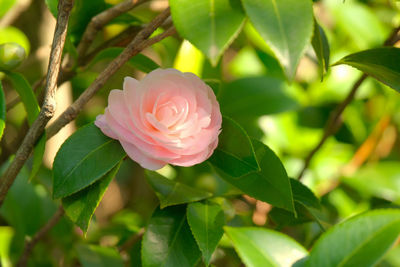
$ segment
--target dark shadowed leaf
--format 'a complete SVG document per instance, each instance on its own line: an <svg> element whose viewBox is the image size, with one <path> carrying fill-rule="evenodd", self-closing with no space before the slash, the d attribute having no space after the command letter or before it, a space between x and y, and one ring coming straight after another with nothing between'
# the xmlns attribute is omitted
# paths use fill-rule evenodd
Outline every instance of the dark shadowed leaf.
<svg viewBox="0 0 400 267"><path fill-rule="evenodd" d="M341 266L374 266L385 253L395 242L398 238L400 234L400 210L389 210L377 210L368 212L350 219L349 220L334 226L327 232L321 236L315 244L307 261L305 266L324 266L328 267Z"/></svg>
<svg viewBox="0 0 400 267"><path fill-rule="evenodd" d="M172 18L179 34L184 38L188 40L206 55L214 66L217 64L219 59L225 50L232 42L239 32L244 21L245 16L241 6L240 0L199 0L195 1L177 0L170 0Z"/></svg>
<svg viewBox="0 0 400 267"><path fill-rule="evenodd" d="M84 233L86 233L91 219L105 192L108 186L111 181L115 176L119 169L121 163L119 163L108 173L97 181L91 185L80 191L74 194L62 199L62 204L64 208L66 215L77 225L81 228Z"/></svg>
<svg viewBox="0 0 400 267"><path fill-rule="evenodd" d="M59 198L66 197L83 189L92 184L102 177L121 161L127 155L117 140L111 139L107 137L92 123L81 128L65 141L56 155L53 166L53 198Z"/></svg>
<svg viewBox="0 0 400 267"><path fill-rule="evenodd" d="M225 216L223 211L220 205L207 201L205 202L198 202L189 204L187 210L187 219L192 232L197 243L203 255L203 259L207 266L210 264L211 257L219 242L224 232L223 227L225 223Z"/></svg>
<svg viewBox="0 0 400 267"><path fill-rule="evenodd" d="M142 245L142 263L143 267L157 267L161 266L170 267L186 267L195 266L201 257L201 253L193 237L186 219L186 205L181 205L179 206L174 206L163 209L156 209L151 218L143 238Z"/></svg>
<svg viewBox="0 0 400 267"><path fill-rule="evenodd" d="M400 92L400 48L388 47L382 47L384 48L379 48L367 50L352 54L345 57L333 65L346 64L352 66L375 78L383 83Z"/></svg>
<svg viewBox="0 0 400 267"><path fill-rule="evenodd" d="M294 109L298 107L298 103L284 92L285 83L275 78L267 77L256 77L252 78L246 78L238 80L223 86L218 99L220 103L222 113L233 118L256 117L263 115L273 114Z"/></svg>
<svg viewBox="0 0 400 267"><path fill-rule="evenodd" d="M217 168L231 176L235 177L239 177L253 171L259 170L259 168L252 144L250 139L240 125L231 119L224 116L222 124L222 131L219 137L219 143L217 148L209 160Z"/></svg>
<svg viewBox="0 0 400 267"><path fill-rule="evenodd" d="M160 205L161 209L169 206L181 204L198 201L212 196L212 194L208 192L188 186L184 184L174 181L168 179L161 175L156 172L146 171L146 176L147 180L154 190L156 194L160 201Z"/></svg>
<svg viewBox="0 0 400 267"><path fill-rule="evenodd" d="M255 28L273 51L285 70L286 75L290 80L294 77L298 63L306 48L310 43L313 31L313 16L312 1L308 0L299 1L297 0L266 0L262 1L258 0L243 0L243 5L247 14Z"/></svg>
<svg viewBox="0 0 400 267"><path fill-rule="evenodd" d="M229 227L225 227L225 231L232 241L235 248L241 258L248 267L277 267L290 266L308 254L307 250L290 237L278 232L267 229L252 227L245 227L239 228Z"/></svg>

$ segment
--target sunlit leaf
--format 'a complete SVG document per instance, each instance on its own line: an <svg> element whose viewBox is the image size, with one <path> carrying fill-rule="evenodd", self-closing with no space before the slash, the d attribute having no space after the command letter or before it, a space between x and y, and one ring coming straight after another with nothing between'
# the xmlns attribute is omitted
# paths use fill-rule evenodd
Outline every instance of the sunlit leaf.
<svg viewBox="0 0 400 267"><path fill-rule="evenodd" d="M172 18L179 33L182 37L188 40L203 52L210 60L213 65L217 64L219 59L225 50L232 42L239 32L243 23L245 17L239 0L199 0L194 2L183 0L170 0Z"/></svg>
<svg viewBox="0 0 400 267"><path fill-rule="evenodd" d="M368 212L350 219L349 220L334 226L327 232L321 236L315 244L311 252L308 260L305 266L324 266L328 267L341 266L374 266L385 253L395 242L398 238L400 234L400 210L377 210Z"/></svg>
<svg viewBox="0 0 400 267"><path fill-rule="evenodd" d="M224 232L223 227L225 223L224 213L220 205L210 202L196 202L188 205L187 212L187 219L192 232L197 243L203 255L203 258L206 264L209 265L211 257L219 242Z"/></svg>
<svg viewBox="0 0 400 267"><path fill-rule="evenodd" d="M333 65L345 64L349 65L358 69L375 78L385 84L400 92L400 48L388 47L381 48L377 48L363 51L346 56Z"/></svg>
<svg viewBox="0 0 400 267"><path fill-rule="evenodd" d="M273 231L268 229L252 227L243 227L239 228L231 227L225 227L225 231L232 241L236 250L241 258L248 267L289 267L308 254L307 250L291 238L281 233Z"/></svg>
<svg viewBox="0 0 400 267"><path fill-rule="evenodd" d="M255 28L273 51L283 67L287 76L290 80L294 77L300 59L311 40L313 29L313 16L312 1L308 0L299 1L295 0L243 0L243 4L246 12Z"/></svg>

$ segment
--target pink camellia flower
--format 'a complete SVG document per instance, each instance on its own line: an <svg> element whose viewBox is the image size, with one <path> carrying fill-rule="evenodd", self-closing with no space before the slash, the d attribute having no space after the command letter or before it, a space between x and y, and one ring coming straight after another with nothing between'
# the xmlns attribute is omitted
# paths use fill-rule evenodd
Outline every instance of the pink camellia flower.
<svg viewBox="0 0 400 267"><path fill-rule="evenodd" d="M104 114L97 117L95 123L102 131L106 135L119 141L130 158L139 163L142 167L152 170L160 169L168 163L180 166L191 166L202 162L209 158L217 146L221 126L222 118L217 100L211 88L195 75L191 73L183 73L174 69L158 69L153 71L140 81L130 77L125 78L122 90L111 90L108 99L108 105Z"/></svg>

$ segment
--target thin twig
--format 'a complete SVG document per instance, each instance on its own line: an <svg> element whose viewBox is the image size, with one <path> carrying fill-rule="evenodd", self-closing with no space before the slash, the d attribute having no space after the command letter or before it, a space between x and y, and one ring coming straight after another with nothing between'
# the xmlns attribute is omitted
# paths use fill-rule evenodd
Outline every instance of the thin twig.
<svg viewBox="0 0 400 267"><path fill-rule="evenodd" d="M113 19L128 11L132 9L136 6L145 2L149 0L126 0L104 11L93 17L87 27L77 48L78 56L79 59L83 59L88 49L95 38L98 31L100 30L108 23Z"/></svg>
<svg viewBox="0 0 400 267"><path fill-rule="evenodd" d="M35 245L53 228L59 221L63 216L65 212L62 206L60 206L56 212L50 220L35 234L31 240L27 241L26 242L24 250L16 266L18 267L22 267L27 266L28 259Z"/></svg>
<svg viewBox="0 0 400 267"><path fill-rule="evenodd" d="M48 128L47 133L47 137L50 138L56 134L63 127L76 118L85 105L94 95L97 91L101 89L107 80L118 70L133 56L137 54L145 48L175 33L175 28L171 28L161 34L149 39L147 39L170 14L169 8L167 8L142 30L123 51L120 55L113 60L99 75L93 83L80 95L78 99L67 108Z"/></svg>
<svg viewBox="0 0 400 267"><path fill-rule="evenodd" d="M45 99L38 117L34 122L25 137L21 145L17 151L14 159L3 175L0 180L0 206L1 206L6 196L8 191L20 170L28 158L36 142L43 133L46 125L53 116L56 108L55 94L57 85L57 81L60 68L62 52L64 47L65 39L67 32L68 20L73 4L73 0L60 0L58 8L59 8L57 22L54 34L47 75L45 89Z"/></svg>
<svg viewBox="0 0 400 267"><path fill-rule="evenodd" d="M118 250L120 253L126 251L130 248L143 237L145 230L144 228L141 228L135 235L131 236L128 240L119 247Z"/></svg>
<svg viewBox="0 0 400 267"><path fill-rule="evenodd" d="M367 78L367 74L363 74L356 82L353 86L351 90L343 102L342 101L338 107L332 112L330 117L326 125L323 135L321 139L314 149L310 152L306 158L305 157L304 165L298 176L298 178L300 181L304 173L309 166L313 157L325 143L327 139L337 131L342 122L341 120L341 116L347 105L351 103L358 89L363 82Z"/></svg>
<svg viewBox="0 0 400 267"><path fill-rule="evenodd" d="M357 91L368 75L363 74L355 83L347 96L337 107L332 113L326 125L323 135L321 139L314 149L310 151L310 152L307 156L304 161L304 165L298 176L298 179L301 180L305 172L309 166L314 156L322 147L330 136L336 133L342 123L341 116L346 107L352 102ZM388 46L392 45L398 41L399 37L400 26L394 29L385 41L383 45Z"/></svg>

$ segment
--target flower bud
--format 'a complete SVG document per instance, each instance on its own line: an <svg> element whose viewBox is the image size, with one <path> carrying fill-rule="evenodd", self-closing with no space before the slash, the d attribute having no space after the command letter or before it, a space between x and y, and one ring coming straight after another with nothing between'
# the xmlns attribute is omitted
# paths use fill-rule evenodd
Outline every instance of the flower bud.
<svg viewBox="0 0 400 267"><path fill-rule="evenodd" d="M9 43L5 43L0 45L0 70L12 70L14 69L21 64L22 61L26 58L26 54L24 48L18 44L16 43L11 42Z"/></svg>

